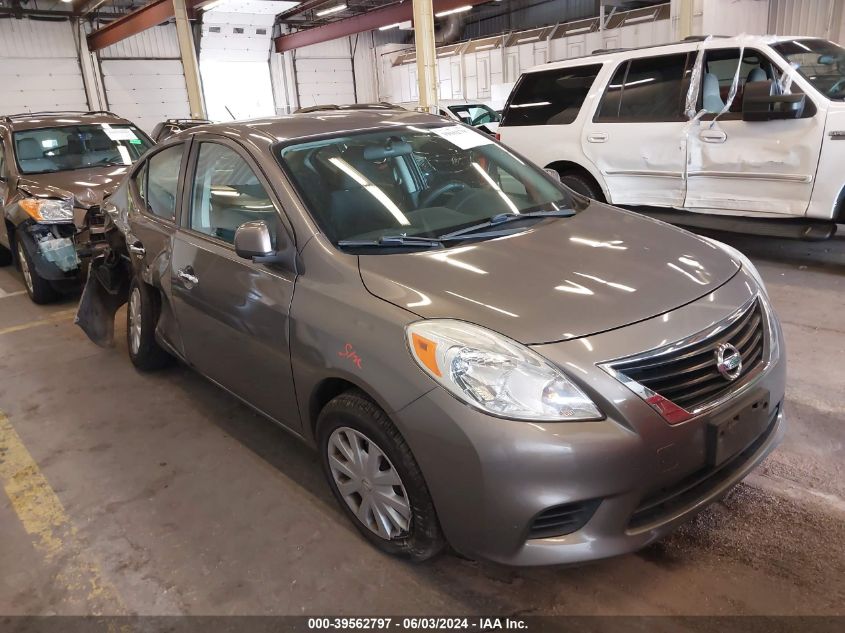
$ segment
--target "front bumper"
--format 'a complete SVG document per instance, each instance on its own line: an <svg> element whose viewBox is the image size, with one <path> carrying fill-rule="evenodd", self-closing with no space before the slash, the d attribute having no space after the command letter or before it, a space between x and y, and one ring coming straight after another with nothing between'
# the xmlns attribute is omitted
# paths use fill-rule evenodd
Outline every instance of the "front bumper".
<svg viewBox="0 0 845 633"><path fill-rule="evenodd" d="M15 238L20 240L27 252L35 267L35 272L43 279L56 282L78 283L80 279L80 267L74 244L75 230L72 224L48 225L29 223L20 227Z"/></svg>
<svg viewBox="0 0 845 633"><path fill-rule="evenodd" d="M447 539L454 548L465 555L516 565L562 564L602 558L637 550L666 534L723 495L750 472L782 440L786 425L782 410L786 376L782 334L776 325L780 355L743 395L684 423L672 426L628 388L596 366L603 361L659 346L671 331L670 341L706 328L749 299L755 286L743 273L706 298L662 316L604 334L533 348L560 366L595 400L608 417L600 422L534 423L497 419L475 410L438 387L394 415L422 470ZM708 466L706 430L711 420L763 402L767 403L768 427L747 446L715 468ZM550 507L596 501L597 506L581 529L562 536L531 539L530 530L535 518Z"/></svg>

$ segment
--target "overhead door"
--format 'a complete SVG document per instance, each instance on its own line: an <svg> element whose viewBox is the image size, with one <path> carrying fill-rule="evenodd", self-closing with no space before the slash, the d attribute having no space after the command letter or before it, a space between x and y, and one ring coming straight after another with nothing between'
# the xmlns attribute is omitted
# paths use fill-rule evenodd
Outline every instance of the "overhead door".
<svg viewBox="0 0 845 633"><path fill-rule="evenodd" d="M300 106L308 106L330 104L344 104L355 103L355 97L354 78L351 58L303 58L297 57L295 61L295 68Z"/></svg>
<svg viewBox="0 0 845 633"><path fill-rule="evenodd" d="M175 25L167 24L149 29L100 51L101 69L109 109L135 123L149 133L160 122L169 118L186 118L190 116L190 111L183 67L180 57Z"/></svg>
<svg viewBox="0 0 845 633"><path fill-rule="evenodd" d="M133 122L149 133L156 124L169 118L186 118L190 116L187 92L181 60L102 60L101 66L109 109Z"/></svg>
<svg viewBox="0 0 845 633"><path fill-rule="evenodd" d="M0 114L11 114L23 112L82 110L88 109L81 68L78 60L72 27L70 21L40 21L25 18L0 20L0 85L4 86L0 92Z"/></svg>

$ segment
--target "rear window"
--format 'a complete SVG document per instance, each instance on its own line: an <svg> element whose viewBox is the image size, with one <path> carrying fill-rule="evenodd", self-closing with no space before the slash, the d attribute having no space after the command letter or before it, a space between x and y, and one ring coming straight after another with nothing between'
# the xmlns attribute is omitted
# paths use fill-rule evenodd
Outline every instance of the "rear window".
<svg viewBox="0 0 845 633"><path fill-rule="evenodd" d="M516 85L503 114L502 125L509 126L568 124L574 122L601 68L601 63L587 66L564 68L524 74Z"/></svg>

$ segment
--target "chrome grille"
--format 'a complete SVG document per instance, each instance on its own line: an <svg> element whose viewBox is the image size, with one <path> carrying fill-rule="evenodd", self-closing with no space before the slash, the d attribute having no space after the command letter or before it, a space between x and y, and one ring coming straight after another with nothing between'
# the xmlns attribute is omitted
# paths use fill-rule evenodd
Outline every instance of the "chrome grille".
<svg viewBox="0 0 845 633"><path fill-rule="evenodd" d="M624 360L610 364L611 369L623 378L634 382L688 412L693 411L707 403L712 402L741 385L764 364L766 351L765 320L762 306L759 299L755 299L751 304L715 333L689 345L677 347L666 352L640 356L634 359ZM721 344L730 344L738 350L742 359L742 366L738 376L732 381L721 374L717 367L716 352Z"/></svg>

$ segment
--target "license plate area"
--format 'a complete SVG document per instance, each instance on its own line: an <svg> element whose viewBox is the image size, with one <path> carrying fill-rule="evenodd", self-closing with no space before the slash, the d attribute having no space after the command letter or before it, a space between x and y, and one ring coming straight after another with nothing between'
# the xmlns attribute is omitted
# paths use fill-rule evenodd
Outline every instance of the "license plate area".
<svg viewBox="0 0 845 633"><path fill-rule="evenodd" d="M768 390L758 389L736 405L718 415L708 422L707 435L707 463L712 467L720 465L746 448L765 431L771 418L773 410Z"/></svg>

